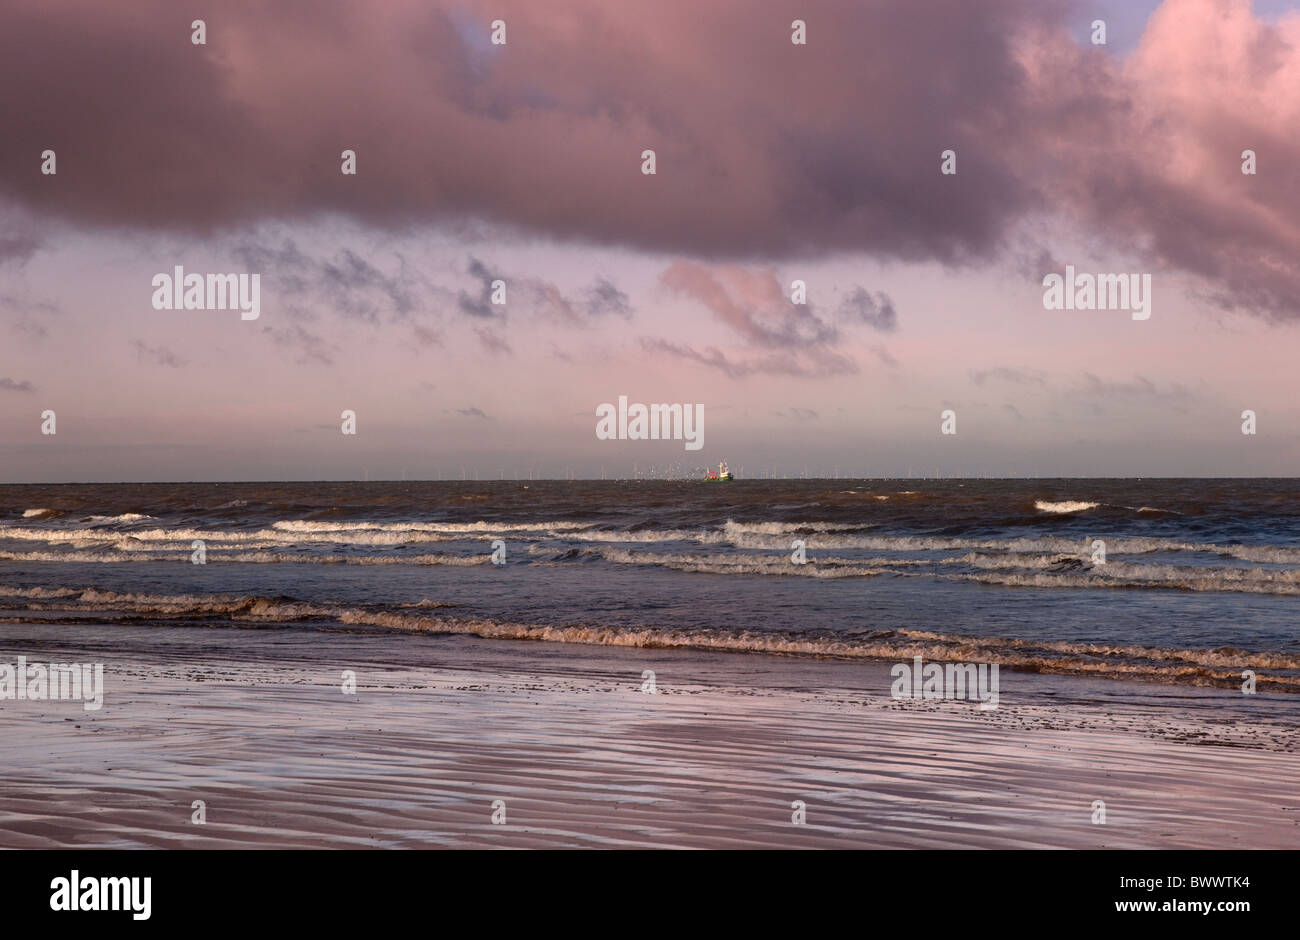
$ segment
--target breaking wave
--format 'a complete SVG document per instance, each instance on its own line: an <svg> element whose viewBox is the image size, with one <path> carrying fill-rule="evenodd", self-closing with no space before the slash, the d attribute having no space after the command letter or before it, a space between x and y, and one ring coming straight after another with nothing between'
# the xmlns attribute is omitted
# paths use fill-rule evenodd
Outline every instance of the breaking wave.
<svg viewBox="0 0 1300 940"><path fill-rule="evenodd" d="M1023 588L1112 588L1293 595L1300 594L1300 546L1204 542L1153 536L1106 537L1107 563L1094 563L1092 535L1105 535L1104 525L1083 536L1033 535L1000 538L937 534L887 534L874 524L821 521L720 521L689 528L662 526L646 519L615 525L574 519L527 523L471 522L278 520L254 529L229 526L159 526L151 515L94 516L79 524L0 524L0 561L35 563L173 563L188 557L196 540L204 542L209 563L352 565L470 566L488 563L491 541L505 538L535 564L558 564L576 560L659 567L697 574L791 577L823 579L924 576ZM1095 504L1038 502L1068 516ZM802 543L806 565L790 561L796 540ZM29 508L24 515L35 521L53 510Z"/></svg>
<svg viewBox="0 0 1300 940"><path fill-rule="evenodd" d="M530 623L425 614L446 605L428 600L402 605L374 605L309 602L290 597L185 594L171 595L117 592L94 588L0 587L0 609L23 613L22 622L76 618L102 623L112 619L199 623L293 624L307 622L420 633L467 634L489 639L529 640L658 649L677 648L874 660L905 660L917 655L932 661L994 662L1013 670L1107 677L1122 676L1205 685L1237 686L1243 669L1256 669L1258 688L1300 694L1300 655L1249 652L1229 647L1213 649L1178 649L1127 644L1074 642L974 636L905 629L889 629L846 632L693 627L676 629L600 624Z"/></svg>

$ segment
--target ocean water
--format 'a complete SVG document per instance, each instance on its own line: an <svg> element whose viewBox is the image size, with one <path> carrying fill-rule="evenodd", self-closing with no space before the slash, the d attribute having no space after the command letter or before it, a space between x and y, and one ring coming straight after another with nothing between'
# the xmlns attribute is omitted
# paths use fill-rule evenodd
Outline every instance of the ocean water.
<svg viewBox="0 0 1300 940"><path fill-rule="evenodd" d="M0 623L154 624L197 629L212 625L455 633L556 642L726 650L742 654L996 662L1009 669L1237 687L1243 668L1256 669L1260 692L1300 692L1300 480L837 480L436 482L47 485L0 485ZM206 564L192 564L196 539L204 543ZM504 545L505 564L491 561L496 540ZM805 564L791 560L802 541Z"/></svg>

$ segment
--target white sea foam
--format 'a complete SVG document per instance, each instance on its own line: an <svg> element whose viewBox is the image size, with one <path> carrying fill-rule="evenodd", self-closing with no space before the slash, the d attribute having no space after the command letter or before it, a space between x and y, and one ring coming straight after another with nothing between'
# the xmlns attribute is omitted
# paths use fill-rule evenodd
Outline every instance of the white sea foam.
<svg viewBox="0 0 1300 940"><path fill-rule="evenodd" d="M272 523L272 529L296 533L323 533L369 531L404 533L424 532L454 534L514 533L565 531L578 531L592 527L594 523L560 521L551 523L516 524L479 521L470 523L416 522L402 522L384 523L357 521L339 521L288 520Z"/></svg>
<svg viewBox="0 0 1300 940"><path fill-rule="evenodd" d="M487 553L472 555L431 554L395 556L319 554L257 551L219 551L210 548L206 553L206 564L270 564L464 566L472 566L490 563L491 555ZM30 562L93 563L175 563L188 560L192 551L189 546L182 546L172 552L146 551L83 551L79 550L18 552L0 550L0 560Z"/></svg>
<svg viewBox="0 0 1300 940"><path fill-rule="evenodd" d="M1100 504L1096 502L1075 501L1071 500L1056 502L1037 500L1034 507L1043 512L1065 514L1079 512L1097 508Z"/></svg>
<svg viewBox="0 0 1300 940"><path fill-rule="evenodd" d="M817 521L795 522L752 522L742 523L729 520L723 525L723 532L729 536L745 534L778 535L797 533L818 532L857 531L875 527L867 524L841 524Z"/></svg>
<svg viewBox="0 0 1300 940"><path fill-rule="evenodd" d="M964 564L981 570L1038 571L1041 586L1070 587L1086 577L1088 584L1105 586L1123 580L1130 586L1180 585L1190 590L1243 590L1241 583L1254 583L1256 591L1287 593L1291 574L1253 574L1207 563L1215 557L1262 565L1300 565L1300 546L1196 543L1164 538L1106 538L1109 567L1091 570L1091 538L1105 531L1068 539L1056 536L1004 539L876 534L865 526L823 522L727 522L720 526L690 529L603 529L579 520L517 526L489 523L408 523L283 521L252 531L213 526L122 530L109 525L90 527L0 525L0 542L24 542L34 545L28 552L9 544L0 558L18 561L71 562L171 561L189 553L193 540L204 540L211 560L223 562L341 564L481 564L490 538L504 538L545 556L577 543L624 551L592 556L622 564L650 564L730 574L790 574L795 566L787 562L794 538L802 540L814 566L801 573L808 577L871 576L901 565L890 554L905 555L909 564L932 565L938 570ZM406 555L381 553L384 548L448 542L467 543L457 552ZM1167 573L1151 570L1126 577L1118 565L1151 554L1167 555ZM630 546L681 543L683 552L633 557ZM1208 555L1192 564L1169 564L1189 554ZM845 552L873 553L869 558L843 558Z"/></svg>
<svg viewBox="0 0 1300 940"><path fill-rule="evenodd" d="M1153 566L1136 566L1128 571L1116 570L1112 562L1103 568L1095 567L1081 573L1007 572L953 576L982 583L1009 586L1051 588L1128 588L1173 589L1197 592L1220 592L1291 596L1300 596L1300 588L1296 572L1285 572L1283 576L1263 577L1237 571L1225 570L1208 571L1191 567Z"/></svg>
<svg viewBox="0 0 1300 940"><path fill-rule="evenodd" d="M793 564L787 554L773 555L739 554L657 553L610 548L598 550L599 557L617 564L651 565L683 571L707 574L739 574L772 575L823 578L866 577L887 573L891 567L910 564L906 561L838 558L809 558L805 564Z"/></svg>

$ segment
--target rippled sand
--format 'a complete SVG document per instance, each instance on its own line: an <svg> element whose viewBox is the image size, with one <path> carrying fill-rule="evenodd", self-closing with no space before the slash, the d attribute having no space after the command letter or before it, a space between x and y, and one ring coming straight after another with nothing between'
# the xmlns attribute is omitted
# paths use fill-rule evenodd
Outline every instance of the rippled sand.
<svg viewBox="0 0 1300 940"><path fill-rule="evenodd" d="M106 704L95 713L71 703L0 702L0 846L312 847L1077 847L1293 847L1300 843L1300 753L1286 722L1217 718L1216 690L1200 690L1190 706L1171 704L1169 688L1110 682L1072 696L1079 679L1003 675L1003 706L991 712L954 702L897 702L888 698L888 665L599 648L358 633L42 625L0 637L3 654L105 662ZM358 694L341 692L343 669L357 672ZM641 692L645 669L656 671L656 694ZM191 822L195 799L206 802L206 824ZM1106 824L1091 823L1095 800L1106 802ZM492 824L494 800L505 801L505 825ZM792 823L793 801L806 804L806 824Z"/></svg>

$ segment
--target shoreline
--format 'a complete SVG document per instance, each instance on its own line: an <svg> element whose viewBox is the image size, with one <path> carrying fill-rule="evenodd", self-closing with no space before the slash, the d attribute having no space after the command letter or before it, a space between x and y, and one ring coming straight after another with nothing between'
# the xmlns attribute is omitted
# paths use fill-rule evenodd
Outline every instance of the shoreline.
<svg viewBox="0 0 1300 940"><path fill-rule="evenodd" d="M1290 695L1229 696L1221 690L1045 675L1004 674L1001 706L987 712L968 702L890 700L888 663L842 663L771 657L314 630L47 625L0 628L0 651L105 663L104 708L86 713L77 702L0 702L0 740L8 759L0 777L0 847L13 848L107 847L292 847L1095 848L1286 848L1300 841L1300 801L1285 781L1300 779L1300 750ZM356 672L357 695L341 692L345 669ZM1092 823L1094 800L1106 801L1106 824ZM192 823L194 800L205 801L206 823ZM491 823L497 800L505 800L506 825ZM655 671L656 693L641 692L645 670ZM806 823L792 824L795 800L805 803Z"/></svg>

